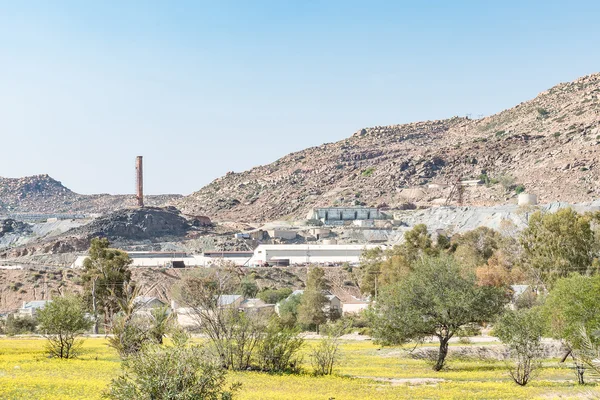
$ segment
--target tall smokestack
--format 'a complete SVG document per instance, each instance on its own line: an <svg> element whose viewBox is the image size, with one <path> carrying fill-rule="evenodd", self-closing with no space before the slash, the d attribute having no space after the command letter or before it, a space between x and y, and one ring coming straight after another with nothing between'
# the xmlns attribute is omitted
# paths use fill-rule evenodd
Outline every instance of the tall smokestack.
<svg viewBox="0 0 600 400"><path fill-rule="evenodd" d="M137 156L136 159L136 164L137 186L137 202L139 207L144 207L143 196L143 171L142 156Z"/></svg>

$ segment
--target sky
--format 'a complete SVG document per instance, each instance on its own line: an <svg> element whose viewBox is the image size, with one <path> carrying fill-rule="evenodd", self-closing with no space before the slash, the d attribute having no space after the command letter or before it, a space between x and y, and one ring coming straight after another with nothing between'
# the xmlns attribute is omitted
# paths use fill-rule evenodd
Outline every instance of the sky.
<svg viewBox="0 0 600 400"><path fill-rule="evenodd" d="M46 173L78 193L134 193L136 155L144 155L144 187L147 194L172 193L188 194L230 171L240 172L275 160L291 152L346 138L363 127L463 116L490 115L527 100L556 84L600 71L600 2L596 0L408 1L396 0L192 1L25 1L0 0L0 176L11 178Z"/></svg>

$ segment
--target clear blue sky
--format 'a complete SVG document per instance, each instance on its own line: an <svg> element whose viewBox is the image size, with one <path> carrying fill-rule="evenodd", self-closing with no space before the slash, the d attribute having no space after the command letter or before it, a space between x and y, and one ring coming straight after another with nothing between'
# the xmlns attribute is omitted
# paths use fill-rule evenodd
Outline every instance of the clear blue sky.
<svg viewBox="0 0 600 400"><path fill-rule="evenodd" d="M0 0L0 176L11 177L47 173L79 193L132 193L134 188L134 156L145 156L145 187L148 193L190 193L229 171L240 171L272 161L292 151L343 139L362 127L450 117L454 115L490 115L529 99L555 84L600 71L600 1L459 1L309 1L26 1Z"/></svg>

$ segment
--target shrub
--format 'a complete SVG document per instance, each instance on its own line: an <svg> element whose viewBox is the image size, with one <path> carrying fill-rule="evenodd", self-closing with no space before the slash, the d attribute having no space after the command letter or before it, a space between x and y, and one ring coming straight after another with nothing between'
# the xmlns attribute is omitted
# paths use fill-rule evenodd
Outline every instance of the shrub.
<svg viewBox="0 0 600 400"><path fill-rule="evenodd" d="M22 334L33 333L35 332L37 326L37 322L33 317L26 316L15 318L14 315L9 315L6 320L3 330L5 334L10 336Z"/></svg>
<svg viewBox="0 0 600 400"><path fill-rule="evenodd" d="M233 393L239 388L239 384L235 384L226 389L226 370L222 369L218 361L205 352L201 347L197 346L186 347L182 345L170 347L164 347L154 344L146 346L138 353L126 359L122 365L123 371L122 375L112 381L105 397L115 400L144 400L148 399L173 400L228 400L233 398Z"/></svg>
<svg viewBox="0 0 600 400"><path fill-rule="evenodd" d="M298 354L304 343L304 339L298 337L298 330L283 326L277 318L270 319L270 321L265 332L264 336L259 343L256 356L258 365L262 370L270 372L298 372L300 361Z"/></svg>
<svg viewBox="0 0 600 400"><path fill-rule="evenodd" d="M66 359L75 357L81 341L76 338L92 327L92 322L86 315L85 307L81 298L70 295L54 299L38 312L38 319L40 324L39 329L48 340L48 351L52 356Z"/></svg>
<svg viewBox="0 0 600 400"><path fill-rule="evenodd" d="M516 194L520 194L524 192L525 190L525 189L524 185L521 184L517 186L516 185L515 190Z"/></svg>
<svg viewBox="0 0 600 400"><path fill-rule="evenodd" d="M549 115L549 111L543 108L538 108L537 110L539 118L545 118Z"/></svg>
<svg viewBox="0 0 600 400"><path fill-rule="evenodd" d="M369 177L372 176L375 171L375 168L373 167L369 167L362 171L361 175L365 177Z"/></svg>
<svg viewBox="0 0 600 400"><path fill-rule="evenodd" d="M339 358L339 347L341 343L341 337L346 329L346 325L341 322L325 326L322 330L324 334L323 338L319 341L318 345L312 349L310 356L314 374L316 375L331 375L335 364Z"/></svg>

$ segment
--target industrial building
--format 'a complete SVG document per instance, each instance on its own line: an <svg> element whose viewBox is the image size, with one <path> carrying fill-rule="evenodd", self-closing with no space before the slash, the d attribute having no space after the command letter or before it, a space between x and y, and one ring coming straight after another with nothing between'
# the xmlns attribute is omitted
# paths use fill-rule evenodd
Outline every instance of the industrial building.
<svg viewBox="0 0 600 400"><path fill-rule="evenodd" d="M221 265L225 263L241 266L248 265L254 254L252 251L207 251L200 255L190 255L184 252L160 252L132 251L127 253L132 260L131 267L157 267L168 268L173 267L177 268L192 267L207 267L215 265ZM73 268L83 268L83 263L87 256L78 256L74 263L70 266Z"/></svg>
<svg viewBox="0 0 600 400"><path fill-rule="evenodd" d="M137 251L126 252L132 260L131 267L162 267L166 268L171 267L188 267L203 266L201 257L197 256L189 255L183 252L159 252ZM70 266L73 268L81 268L87 256L78 256L74 263Z"/></svg>
<svg viewBox="0 0 600 400"><path fill-rule="evenodd" d="M358 207L327 207L325 208L315 208L310 211L307 216L307 220L319 220L326 225L343 225L346 221L386 219L388 216L376 208Z"/></svg>
<svg viewBox="0 0 600 400"><path fill-rule="evenodd" d="M379 247L375 245L323 245L301 244L294 244L292 245L260 245L255 249L253 257L250 262L250 266L275 265L312 264L336 264L347 263L354 264L359 263L361 254L365 249L369 249Z"/></svg>

